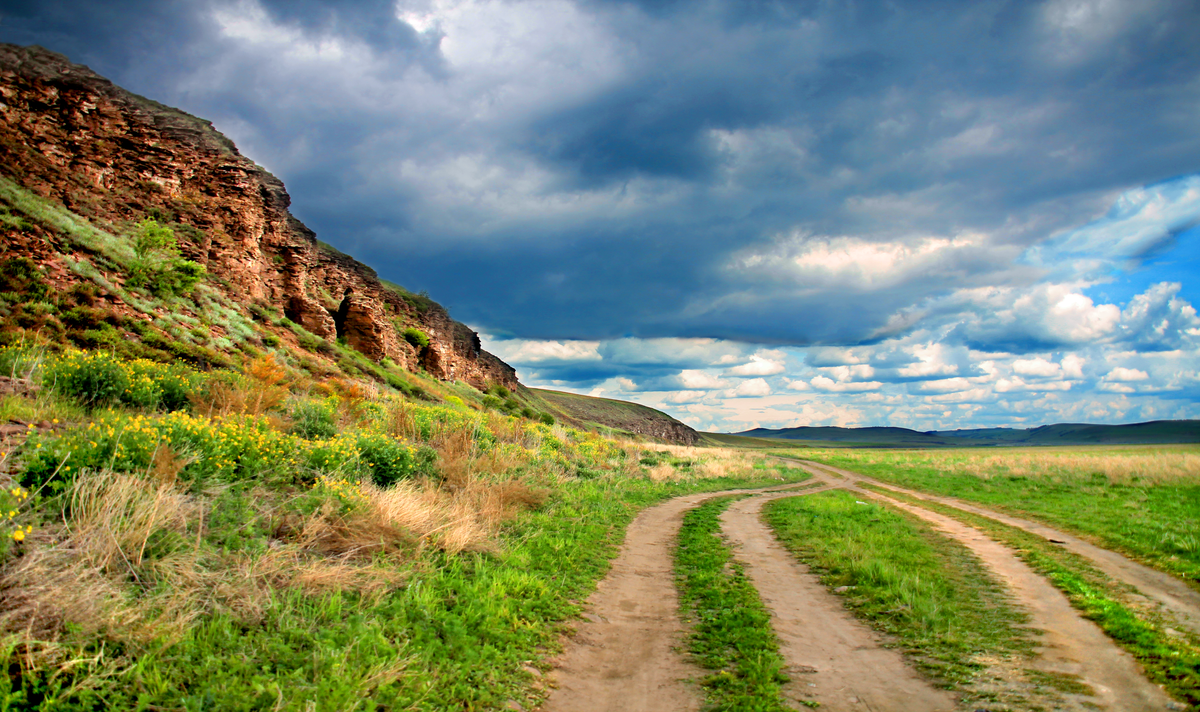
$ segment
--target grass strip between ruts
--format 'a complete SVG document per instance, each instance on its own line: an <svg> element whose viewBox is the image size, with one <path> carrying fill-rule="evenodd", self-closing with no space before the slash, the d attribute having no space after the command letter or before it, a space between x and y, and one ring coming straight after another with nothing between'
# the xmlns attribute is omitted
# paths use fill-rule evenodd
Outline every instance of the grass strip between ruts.
<svg viewBox="0 0 1200 712"><path fill-rule="evenodd" d="M1030 632L1021 627L1026 617L1012 605L1007 593L965 546L938 534L916 517L878 504L860 502L849 492L831 491L803 497L777 499L765 505L764 517L784 546L819 575L824 584L838 589L850 611L895 638L919 669L933 676L945 687L963 692L968 700L992 700L987 688L987 666L980 661L1021 657L1031 648Z"/></svg>
<svg viewBox="0 0 1200 712"><path fill-rule="evenodd" d="M781 687L788 679L783 672L784 662L778 650L778 640L771 626L770 615L753 586L721 537L719 516L731 503L742 496L735 495L710 499L684 515L675 555L675 567L684 621L693 624L687 647L699 665L714 672L701 680L710 710L736 712L779 712L792 709L783 700Z"/></svg>
<svg viewBox="0 0 1200 712"><path fill-rule="evenodd" d="M1042 537L982 516L873 485L859 483L863 488L949 516L976 528L1010 548L1026 563L1064 593L1073 606L1101 627L1107 635L1136 658L1151 681L1161 685L1172 696L1187 703L1190 709L1200 710L1200 641L1188 634L1167 632L1168 625L1157 616L1127 605L1123 587L1094 568L1081 557L1054 545Z"/></svg>

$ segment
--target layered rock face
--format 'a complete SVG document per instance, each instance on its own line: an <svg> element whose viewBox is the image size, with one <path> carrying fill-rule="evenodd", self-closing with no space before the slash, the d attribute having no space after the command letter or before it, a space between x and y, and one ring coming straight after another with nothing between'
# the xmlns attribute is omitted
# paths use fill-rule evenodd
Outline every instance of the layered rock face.
<svg viewBox="0 0 1200 712"><path fill-rule="evenodd" d="M245 157L208 122L125 91L86 68L41 48L0 45L0 171L25 187L87 218L116 223L163 213L197 230L179 244L186 257L200 263L244 305L253 303L276 308L314 334L330 340L338 338L375 361L387 357L413 371L421 366L437 378L463 380L478 386L494 382L515 388L515 370L481 348L477 335L434 303L386 288L369 267L318 243L313 233L288 212L290 200L282 182ZM404 339L401 331L411 325L430 336L429 347L417 348Z"/></svg>

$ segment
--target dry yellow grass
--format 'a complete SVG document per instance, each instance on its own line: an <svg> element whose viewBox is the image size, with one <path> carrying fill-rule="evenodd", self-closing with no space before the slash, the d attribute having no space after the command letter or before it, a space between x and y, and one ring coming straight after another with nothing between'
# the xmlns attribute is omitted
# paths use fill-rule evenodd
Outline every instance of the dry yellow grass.
<svg viewBox="0 0 1200 712"><path fill-rule="evenodd" d="M286 514L288 502L273 500L267 490L251 493L268 520L281 521L265 551L217 552L203 541L207 531L205 496L184 492L175 481L181 462L167 450L156 456L154 468L144 475L103 472L81 473L66 493L70 522L38 529L25 543L25 554L11 563L0 576L0 627L9 643L44 663L61 663L70 650L62 644L64 630L72 629L136 647L178 640L197 618L220 610L249 621L260 620L278 589L293 588L305 591L354 590L369 595L387 591L405 580L405 564L425 548L434 547L450 552L492 549L497 525L523 509L540 505L547 494L512 480L489 480L463 468L453 489L428 482L402 482L385 490L368 483L346 483L354 492L348 507L344 498L329 496L318 509L303 517ZM475 459L489 468L507 466L482 457Z"/></svg>
<svg viewBox="0 0 1200 712"><path fill-rule="evenodd" d="M926 463L948 473L968 474L985 479L996 477L1015 477L1045 479L1051 481L1102 476L1112 484L1127 484L1135 480L1145 484L1163 484L1200 481L1200 450L1192 446L1078 446L1069 448L1015 448L999 450L898 451L837 451L841 457L849 456L861 462L921 465Z"/></svg>
<svg viewBox="0 0 1200 712"><path fill-rule="evenodd" d="M690 463L686 466L674 465L670 462L661 462L649 467L647 474L654 481L676 481L686 479L708 479L724 477L749 477L756 474L763 477L780 476L778 470L769 466L756 469L756 465L762 465L764 460L745 451L728 448L707 448L667 444L648 443L626 444L631 456L627 460L636 463L643 457L643 453L668 453L673 461Z"/></svg>

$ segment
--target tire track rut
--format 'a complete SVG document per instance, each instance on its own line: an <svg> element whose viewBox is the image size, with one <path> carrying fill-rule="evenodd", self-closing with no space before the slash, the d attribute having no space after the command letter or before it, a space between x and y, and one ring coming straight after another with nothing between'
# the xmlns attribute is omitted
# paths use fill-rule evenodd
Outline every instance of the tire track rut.
<svg viewBox="0 0 1200 712"><path fill-rule="evenodd" d="M832 488L824 487L805 492L758 496L733 503L722 515L723 531L734 546L734 556L744 565L745 571L772 615L772 621L792 681L784 690L794 702L819 702L820 709L841 712L872 710L892 712L948 712L957 708L954 695L935 688L907 664L900 652L884 647L880 637L848 613L839 598L824 587L816 576L781 546L760 518L761 506L773 499L806 495Z"/></svg>
<svg viewBox="0 0 1200 712"><path fill-rule="evenodd" d="M1175 577L1134 561L1118 553L1097 546L1078 537L1043 524L981 507L950 497L938 496L906 489L846 470L808 461L801 461L801 466L822 480L829 481L829 473L840 478L846 478L849 483L862 482L923 500L945 505L1006 524L1053 541L1064 548L1089 560L1096 568L1112 578L1130 585L1147 598L1159 604L1165 612L1181 626L1200 635L1200 593Z"/></svg>
<svg viewBox="0 0 1200 712"><path fill-rule="evenodd" d="M556 662L555 682L556 686L542 709L546 712L690 712L701 709L702 693L686 680L701 676L705 672L687 661L676 649L682 642L683 629L678 617L678 601L673 566L673 546L685 512L710 498L731 494L811 487L811 481L758 490L738 490L682 496L642 511L628 528L625 540L610 570L587 601L584 619Z"/></svg>

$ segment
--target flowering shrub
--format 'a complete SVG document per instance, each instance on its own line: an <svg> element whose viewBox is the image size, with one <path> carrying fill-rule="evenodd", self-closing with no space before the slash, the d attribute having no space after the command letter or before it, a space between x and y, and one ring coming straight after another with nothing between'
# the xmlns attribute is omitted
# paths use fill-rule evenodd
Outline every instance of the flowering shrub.
<svg viewBox="0 0 1200 712"><path fill-rule="evenodd" d="M430 448L419 449L413 445L404 443L381 433L369 431L359 431L352 436L355 440L354 444L361 461L371 479L377 486L385 488L420 471L424 474L433 474L433 465L436 455Z"/></svg>
<svg viewBox="0 0 1200 712"><path fill-rule="evenodd" d="M19 520L23 507L30 497L29 491L22 487L17 486L0 490L0 532L0 555L7 554L14 543L21 543L33 529L32 525L22 525Z"/></svg>
<svg viewBox="0 0 1200 712"><path fill-rule="evenodd" d="M334 473L350 479L369 478L381 487L418 474L432 474L433 453L429 448L410 445L373 430L355 430L326 439L310 440L272 429L264 417L238 416L216 419L179 412L161 416L129 415L108 411L84 427L55 436L32 436L24 446L25 469L21 480L28 486L36 488L48 484L55 490L83 469L109 469L122 472L146 471L151 467L157 450L166 447L186 463L178 472L178 478L199 485L210 480L229 482L263 479L287 482L309 481L319 473Z"/></svg>
<svg viewBox="0 0 1200 712"><path fill-rule="evenodd" d="M368 503L368 497L362 490L359 482L344 478L339 478L328 475L320 475L312 485L313 492L323 499L334 499L339 503L338 514L345 514Z"/></svg>
<svg viewBox="0 0 1200 712"><path fill-rule="evenodd" d="M178 410L187 406L189 394L196 389L203 377L195 371L183 365L159 363L143 359L127 361L107 352L89 352L72 350L60 355L46 365L42 380L57 392L75 399L85 406L96 407L118 403L149 410L157 409Z"/></svg>

